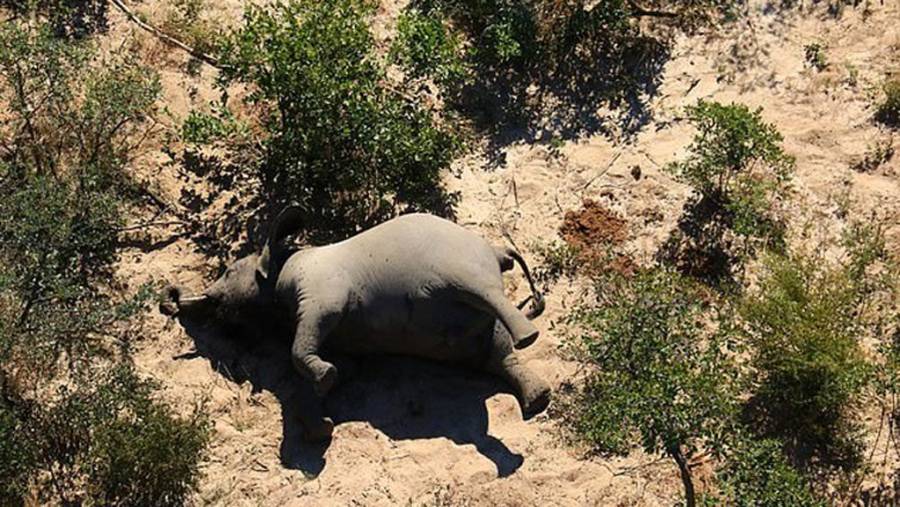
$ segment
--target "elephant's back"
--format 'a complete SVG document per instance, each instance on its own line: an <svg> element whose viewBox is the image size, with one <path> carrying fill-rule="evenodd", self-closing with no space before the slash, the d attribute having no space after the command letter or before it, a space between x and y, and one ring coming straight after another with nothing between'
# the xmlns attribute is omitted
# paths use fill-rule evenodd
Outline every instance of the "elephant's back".
<svg viewBox="0 0 900 507"><path fill-rule="evenodd" d="M407 269L414 266L439 270L444 267L465 264L477 269L499 269L494 251L490 244L480 236L448 220L429 214L415 213L398 217L370 229L343 242L352 251L365 253L376 262L396 264Z"/></svg>

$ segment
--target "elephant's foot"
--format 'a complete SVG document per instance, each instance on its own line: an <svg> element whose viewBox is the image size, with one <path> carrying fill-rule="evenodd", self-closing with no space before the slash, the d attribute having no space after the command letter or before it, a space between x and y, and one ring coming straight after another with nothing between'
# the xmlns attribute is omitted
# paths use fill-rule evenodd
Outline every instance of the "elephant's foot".
<svg viewBox="0 0 900 507"><path fill-rule="evenodd" d="M531 345L535 342L539 335L539 332L536 328L531 331L525 333L521 335L515 340L514 345L515 349L522 349L526 348Z"/></svg>
<svg viewBox="0 0 900 507"><path fill-rule="evenodd" d="M311 381L316 395L323 398L334 386L337 380L337 369L332 363L322 360L318 355L312 354L308 354L303 356L294 356L294 363L299 372Z"/></svg>
<svg viewBox="0 0 900 507"><path fill-rule="evenodd" d="M322 397L328 394L337 382L337 370L334 365L321 360L323 364L322 368L316 372L316 376L314 380L314 390L317 396Z"/></svg>
<svg viewBox="0 0 900 507"><path fill-rule="evenodd" d="M500 375L510 384L518 399L524 419L529 419L545 410L549 404L551 396L551 388L544 380L522 365L515 354L511 353L501 359L492 361L489 365L488 370Z"/></svg>
<svg viewBox="0 0 900 507"><path fill-rule="evenodd" d="M549 386L541 381L536 383L538 384L519 394L519 401L523 416L523 419L528 420L544 411L548 407L551 396L551 391Z"/></svg>
<svg viewBox="0 0 900 507"><path fill-rule="evenodd" d="M324 417L315 422L307 422L304 427L303 437L306 442L314 443L323 442L329 440L332 436L334 425L333 420L328 417Z"/></svg>
<svg viewBox="0 0 900 507"><path fill-rule="evenodd" d="M532 322L527 319L522 313L515 309L508 315L504 322L507 326L513 341L513 346L517 349L523 349L534 343L538 337L539 331Z"/></svg>

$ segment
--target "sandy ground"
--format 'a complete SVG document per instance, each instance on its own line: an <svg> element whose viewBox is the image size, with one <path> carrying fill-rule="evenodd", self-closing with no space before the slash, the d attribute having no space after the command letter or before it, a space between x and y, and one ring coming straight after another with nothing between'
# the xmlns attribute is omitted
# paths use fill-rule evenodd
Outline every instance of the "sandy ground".
<svg viewBox="0 0 900 507"><path fill-rule="evenodd" d="M194 338L208 335L203 329L188 333L179 324L154 313L136 359L141 370L164 384L164 395L185 407L205 402L216 428L197 504L232 505L671 505L679 500L680 482L671 463L637 453L622 459L587 458L561 441L559 431L545 415L523 423L515 400L498 381L484 375L403 359L373 360L361 365L358 376L340 387L327 406L338 424L330 446L303 445L290 414L303 405L284 396L284 386L296 380L277 358L262 356L233 361L241 350L228 350L216 360L173 357L194 349ZM663 165L682 157L692 131L681 118L684 107L704 98L764 107L764 117L784 133L786 150L798 159L792 212L796 223L813 217L826 228L841 227L847 201L853 217L875 212L895 224L887 230L892 249L900 249L900 228L895 213L900 202L900 156L867 174L850 169L876 142L899 144L872 121L874 97L885 74L900 71L900 0L873 1L869 18L850 7L839 20L825 16L820 9L797 17L768 12L760 2L753 2L751 21L717 36L682 37L676 40L658 94L650 99L651 120L634 135L595 135L568 142L554 156L546 144L521 142L505 146L506 164L490 171L479 152L457 162L458 176L448 176L448 186L462 193L458 222L501 244L509 236L534 265L533 245L555 239L566 210L577 208L585 197L598 200L617 212L628 223L627 251L646 262L673 228L689 191L663 171ZM150 280L176 282L200 289L212 262L175 226L153 232L158 242L125 252L119 274L133 286ZM561 333L554 324L578 298L578 287L560 282L548 295L548 311L536 322L543 335L524 355L529 364L557 387L576 371L560 354ZM175 118L214 97L211 69L191 77L182 71L183 58L136 32L164 76L165 102ZM204 183L172 166L162 154L150 153L136 170L162 196L175 203L184 189L204 191ZM824 45L829 65L823 72L811 69L804 60L804 45L814 42ZM135 30L113 11L111 38L127 37ZM375 25L385 30L398 7L391 1ZM141 8L152 14L155 2L145 2ZM631 175L635 165L641 168L640 180ZM518 282L517 296L523 296L526 288Z"/></svg>

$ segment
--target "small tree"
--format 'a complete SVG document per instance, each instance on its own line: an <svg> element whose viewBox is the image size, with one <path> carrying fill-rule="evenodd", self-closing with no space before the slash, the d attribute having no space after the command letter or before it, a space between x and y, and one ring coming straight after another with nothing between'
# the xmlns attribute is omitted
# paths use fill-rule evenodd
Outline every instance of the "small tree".
<svg viewBox="0 0 900 507"><path fill-rule="evenodd" d="M678 178L695 189L695 194L687 203L677 232L663 251L663 255L674 261L687 273L712 281L718 281L731 274L734 264L753 254L759 247L778 248L783 247L785 226L778 212L779 205L786 197L794 165L793 158L785 154L781 146L782 137L774 126L763 122L760 109L753 111L741 104L722 105L718 103L702 101L688 109L688 118L697 127L697 133L688 149L689 155L686 160L672 164L668 167Z"/></svg>
<svg viewBox="0 0 900 507"><path fill-rule="evenodd" d="M297 200L306 209L310 219L305 223L321 232L342 236L376 223L402 210L427 210L448 215L454 202L441 185L442 172L448 168L459 146L455 137L436 125L430 112L386 86L384 66L376 54L367 21L374 4L363 0L292 0L265 7L250 7L245 15L244 26L225 37L221 51L223 84L239 82L252 85L249 102L269 108L267 152L259 173L268 197L274 201Z"/></svg>
<svg viewBox="0 0 900 507"><path fill-rule="evenodd" d="M631 279L620 278L596 286L596 302L583 306L571 315L568 322L579 330L574 340L589 368L584 384L560 413L571 425L575 435L602 453L626 453L636 444L649 453L661 453L673 459L679 468L688 506L695 505L695 494L689 462L699 448L721 450L730 431L736 406L736 369L730 359L726 341L709 325L700 302L699 289L688 280L665 268L640 271Z"/></svg>

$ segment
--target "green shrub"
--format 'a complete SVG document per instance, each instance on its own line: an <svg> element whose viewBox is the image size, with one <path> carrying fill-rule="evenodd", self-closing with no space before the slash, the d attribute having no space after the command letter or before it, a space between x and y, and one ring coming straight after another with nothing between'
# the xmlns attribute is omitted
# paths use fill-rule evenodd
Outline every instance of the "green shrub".
<svg viewBox="0 0 900 507"><path fill-rule="evenodd" d="M254 86L249 102L269 106L267 153L259 173L269 201L298 201L309 215L308 226L321 232L343 236L404 210L425 210L447 214L453 204L440 179L460 146L455 137L436 125L430 113L386 86L384 65L377 57L368 24L373 4L360 0L290 0L264 8L250 7L245 14L244 26L227 36L222 49L223 83L243 82Z"/></svg>
<svg viewBox="0 0 900 507"><path fill-rule="evenodd" d="M747 438L731 449L723 467L717 473L717 484L719 491L713 503L737 507L778 506L813 507L826 505L815 498L804 478L793 468L787 462L782 454L780 442L773 440Z"/></svg>
<svg viewBox="0 0 900 507"><path fill-rule="evenodd" d="M178 418L170 407L151 398L155 385L136 379L133 372L123 368L99 391L110 400L113 407L120 398L123 407L118 407L117 414L109 414L94 426L92 443L87 456L89 484L88 494L95 503L106 505L183 505L189 494L196 489L200 473L198 466L204 455L209 438L210 425L204 414L199 410L187 418Z"/></svg>
<svg viewBox="0 0 900 507"><path fill-rule="evenodd" d="M430 77L446 92L456 95L461 91L461 86L467 79L468 69L462 58L462 48L459 36L447 28L440 19L427 16L416 10L408 10L403 13L398 21L397 27L398 35L391 48L391 59L406 69L408 73L408 78L417 79Z"/></svg>
<svg viewBox="0 0 900 507"><path fill-rule="evenodd" d="M689 274L712 281L718 281L732 274L732 270L761 246L777 249L783 247L785 226L778 212L779 204L787 196L788 186L794 167L794 158L785 154L781 146L782 136L773 125L763 122L760 110L753 111L741 104L722 105L718 103L702 101L687 109L688 117L698 130L690 146L687 159L670 165L669 169L681 180L694 188L695 194L687 203L677 233L663 251Z"/></svg>
<svg viewBox="0 0 900 507"><path fill-rule="evenodd" d="M188 143L199 145L207 145L217 141L226 139L233 135L241 133L242 127L230 112L223 108L219 108L210 113L206 113L194 110L190 112L183 122L181 130L181 139Z"/></svg>
<svg viewBox="0 0 900 507"><path fill-rule="evenodd" d="M531 248L539 260L534 272L535 280L547 289L561 278L573 278L583 263L580 257L579 249L564 242L555 241L546 243L535 243Z"/></svg>
<svg viewBox="0 0 900 507"><path fill-rule="evenodd" d="M173 0L169 6L160 26L162 30L184 42L194 49L203 53L209 53L216 49L221 30L217 26L215 21L202 16L207 7L207 0Z"/></svg>
<svg viewBox="0 0 900 507"><path fill-rule="evenodd" d="M0 440L0 502L4 505L18 505L22 504L21 500L27 493L29 477L33 475L36 469L30 443L21 437L22 433L21 425L11 401L7 399L8 389L0 385ZM0 379L1 385L4 380Z"/></svg>
<svg viewBox="0 0 900 507"><path fill-rule="evenodd" d="M46 18L48 27L52 28L55 36L80 39L98 32L105 32L108 27L108 12L109 2L102 0L0 0L0 7L8 9L20 16L27 14L37 14Z"/></svg>
<svg viewBox="0 0 900 507"><path fill-rule="evenodd" d="M883 86L884 100L877 106L876 119L881 122L891 126L896 126L900 125L900 79L897 78L886 81Z"/></svg>
<svg viewBox="0 0 900 507"><path fill-rule="evenodd" d="M105 287L117 256L118 231L122 224L121 201L134 187L121 169L135 147L130 140L147 132L143 124L159 93L159 81L153 73L124 57L98 58L88 42L75 43L55 38L47 25L12 23L0 28L0 96L8 105L6 121L0 131L0 248L0 276L6 309L13 316L15 340L6 345L18 360L36 360L44 366L27 369L37 372L56 364L56 358L65 352L73 361L96 347L98 329L119 319L118 304L107 297Z"/></svg>
<svg viewBox="0 0 900 507"><path fill-rule="evenodd" d="M15 415L17 425L12 433L13 441L28 442L37 468L50 474L32 476L31 481L42 499L61 500L68 504L85 502L104 505L182 505L197 483L199 477L198 464L204 454L209 435L209 424L200 411L187 418L176 417L168 405L151 399L155 384L138 378L132 368L123 362L90 372L89 376L79 375L67 387L59 389L54 401L20 402Z"/></svg>
<svg viewBox="0 0 900 507"><path fill-rule="evenodd" d="M98 328L118 320L118 304L104 295L118 244L118 231L122 224L121 201L134 187L121 169L135 147L132 140L146 133L144 122L160 92L157 75L123 57L98 58L88 41L75 43L55 37L46 24L9 23L0 29L0 97L8 105L6 121L0 131L0 246L0 277L7 309L13 316L15 341L8 345L18 360L35 360L33 372L55 365L57 357L65 352L72 360L95 348Z"/></svg>
<svg viewBox="0 0 900 507"><path fill-rule="evenodd" d="M672 458L680 467L688 506L695 503L689 460L699 448L722 449L731 430L737 398L737 370L732 363L726 340L714 329L709 329L699 288L677 274L662 267L639 272L633 278L615 278L610 282L597 284L595 300L570 314L568 324L577 326L576 347L583 351L588 370L584 383L560 412L576 436L600 453L626 453L635 445L650 453L661 453Z"/></svg>
<svg viewBox="0 0 900 507"><path fill-rule="evenodd" d="M879 339L885 328L885 317L876 306L883 281L871 274L869 268L883 253L883 247L864 230L855 227L849 241L848 257L838 265L831 264L818 255L797 253L766 257L762 278L757 288L745 296L740 313L747 326L747 340L751 347L751 363L755 371L749 412L761 432L782 439L791 457L801 464L824 468L853 469L859 462L862 445L859 423L854 416L862 404L874 370L860 344L866 339Z"/></svg>

